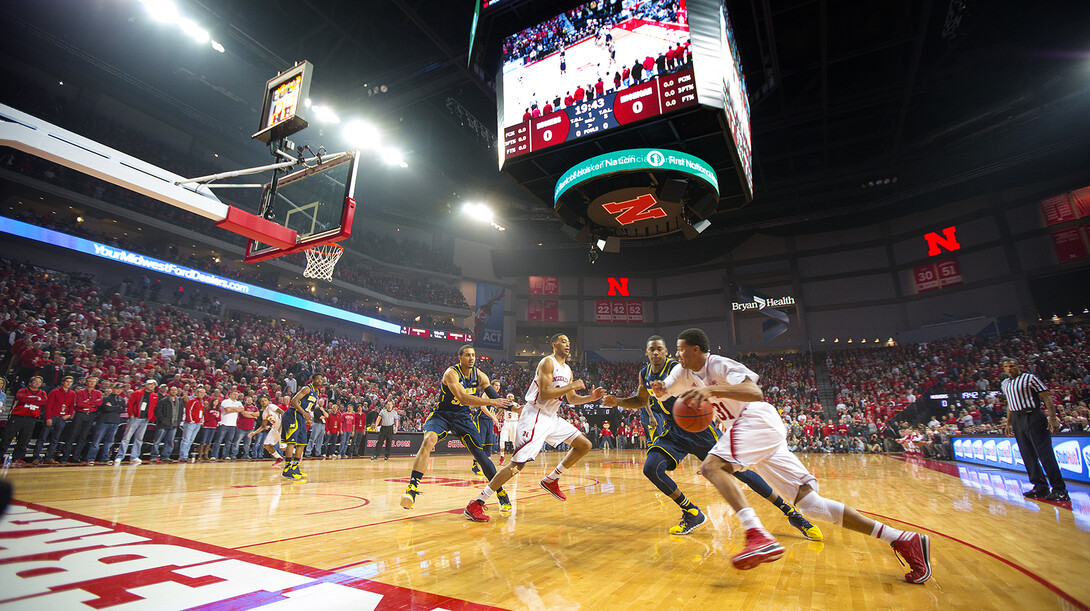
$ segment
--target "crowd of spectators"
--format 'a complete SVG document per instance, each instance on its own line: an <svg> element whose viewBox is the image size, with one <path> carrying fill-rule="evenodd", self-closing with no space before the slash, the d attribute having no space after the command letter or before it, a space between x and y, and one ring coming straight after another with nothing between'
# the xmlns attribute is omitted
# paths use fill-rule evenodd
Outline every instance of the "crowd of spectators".
<svg viewBox="0 0 1090 611"><path fill-rule="evenodd" d="M381 404L392 403L402 414L401 430L418 430L438 397L438 379L456 357L449 353L395 348L351 340L287 325L275 319L238 314L231 321L209 314L200 319L173 306L151 304L137 293L127 298L118 292L101 291L92 278L70 273L48 273L27 263L0 260L0 303L6 304L0 323L0 370L9 372L12 391L26 387L35 376L42 376L47 393L59 386L64 376L72 376L78 389L84 388L89 377L97 378L100 388L110 389L117 383L126 397L153 379L161 392L177 386L182 397L191 398L201 387L213 406L235 391L240 401L254 403L264 395L277 405L285 405L299 380L306 380L313 371L323 371L329 382L324 400L341 411L366 415L366 423L372 423ZM496 363L497 378L518 395L529 377L516 364Z"/></svg>

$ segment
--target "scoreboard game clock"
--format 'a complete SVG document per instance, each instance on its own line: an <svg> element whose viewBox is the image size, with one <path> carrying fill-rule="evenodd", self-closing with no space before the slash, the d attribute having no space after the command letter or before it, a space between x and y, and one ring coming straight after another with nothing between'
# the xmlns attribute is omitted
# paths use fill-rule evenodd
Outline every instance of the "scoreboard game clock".
<svg viewBox="0 0 1090 611"><path fill-rule="evenodd" d="M251 138L267 143L285 138L308 127L306 119L307 103L314 66L309 61L303 61L284 73L280 74L267 82L259 129Z"/></svg>

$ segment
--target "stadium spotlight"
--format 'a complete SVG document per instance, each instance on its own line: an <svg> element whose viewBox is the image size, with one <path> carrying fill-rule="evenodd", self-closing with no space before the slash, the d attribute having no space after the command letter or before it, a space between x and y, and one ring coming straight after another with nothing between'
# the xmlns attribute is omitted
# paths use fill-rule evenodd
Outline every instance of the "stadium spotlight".
<svg viewBox="0 0 1090 611"><path fill-rule="evenodd" d="M484 204L471 202L463 205L463 212L467 214L472 220L484 223L492 223L494 215L490 209Z"/></svg>
<svg viewBox="0 0 1090 611"><path fill-rule="evenodd" d="M211 47L216 51L220 53L225 53L225 49L222 44L212 39L211 43Z"/></svg>
<svg viewBox="0 0 1090 611"><path fill-rule="evenodd" d="M210 39L209 33L190 19L186 18L178 19L178 25L183 31L185 33L197 42L201 44L207 43Z"/></svg>
<svg viewBox="0 0 1090 611"><path fill-rule="evenodd" d="M342 137L350 144L356 148L361 149L371 149L377 147L380 139L379 133L375 127L361 120L353 120L346 124L342 131Z"/></svg>
<svg viewBox="0 0 1090 611"><path fill-rule="evenodd" d="M383 147L379 152L383 161L389 165L403 167L401 168L407 167L407 163L404 160L400 151L392 147Z"/></svg>
<svg viewBox="0 0 1090 611"><path fill-rule="evenodd" d="M340 118L336 115L335 111L327 106L321 105L314 105L310 107L315 119L320 122L330 124L335 124L340 122Z"/></svg>
<svg viewBox="0 0 1090 611"><path fill-rule="evenodd" d="M155 19L162 22L175 22L179 17L178 8L169 0L141 0L145 5L150 15Z"/></svg>

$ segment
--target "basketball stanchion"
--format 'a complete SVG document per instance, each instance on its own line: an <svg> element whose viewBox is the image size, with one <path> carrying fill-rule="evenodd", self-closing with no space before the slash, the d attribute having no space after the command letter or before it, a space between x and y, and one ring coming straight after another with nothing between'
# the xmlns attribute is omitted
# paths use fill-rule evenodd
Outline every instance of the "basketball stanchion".
<svg viewBox="0 0 1090 611"><path fill-rule="evenodd" d="M327 281L332 281L332 277L335 266L343 254L343 248L335 243L328 243L309 248L304 251L307 259L307 264L302 276L309 278L323 279Z"/></svg>

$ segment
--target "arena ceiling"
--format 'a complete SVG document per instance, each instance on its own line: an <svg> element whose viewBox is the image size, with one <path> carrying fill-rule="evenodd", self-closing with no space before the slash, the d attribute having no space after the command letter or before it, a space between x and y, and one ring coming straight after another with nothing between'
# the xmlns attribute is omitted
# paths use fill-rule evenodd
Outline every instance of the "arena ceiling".
<svg viewBox="0 0 1090 611"><path fill-rule="evenodd" d="M1016 184L1067 175L1090 167L1090 4L1082 0L1045 2L961 0L906 0L898 3L851 0L728 0L751 96L756 197L752 202L725 200L709 231L720 249L755 231L798 233L873 222ZM341 113L369 118L404 149L411 168L401 174L382 172L369 177L367 204L392 218L449 222L462 200L486 201L495 207L512 243L546 242L569 246L550 210L496 172L496 155L479 126L494 135L496 110L492 82L500 36L579 2L512 0L481 20L475 68L466 64L474 0L176 0L179 8L224 43L225 54L199 49L150 19L138 0L40 0L36 2L4 2L5 33L0 43L2 56L75 82L94 78L104 90L180 129L197 132L210 146L243 163L267 161L265 150L247 137L256 130L263 81L300 59L317 65L313 92ZM337 149L336 134L307 132L313 143Z"/></svg>

